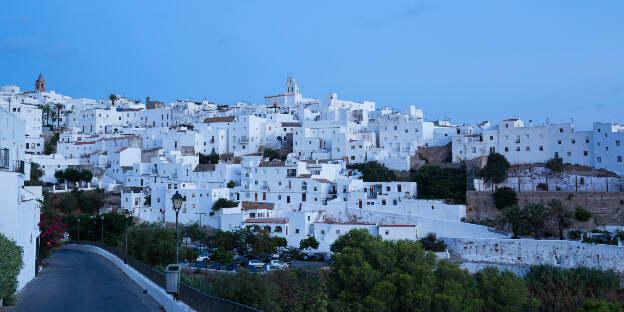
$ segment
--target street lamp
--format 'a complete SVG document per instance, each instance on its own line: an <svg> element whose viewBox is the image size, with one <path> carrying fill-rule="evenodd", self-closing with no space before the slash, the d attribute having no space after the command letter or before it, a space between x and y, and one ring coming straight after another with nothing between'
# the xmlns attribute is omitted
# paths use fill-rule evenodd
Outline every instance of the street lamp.
<svg viewBox="0 0 624 312"><path fill-rule="evenodd" d="M176 216L176 234L175 238L176 242L176 264L180 263L179 262L178 255L178 216L181 208L183 200L184 202L184 198L177 190L173 196L171 197L173 209L175 210Z"/></svg>
<svg viewBox="0 0 624 312"><path fill-rule="evenodd" d="M101 240L103 244L104 232L104 215L101 215Z"/></svg>
<svg viewBox="0 0 624 312"><path fill-rule="evenodd" d="M130 216L128 212L127 211L124 215L125 219L124 218L125 230L125 251L126 255L125 256L124 263L128 264L127 263L128 253L128 224L127 220L129 217Z"/></svg>
<svg viewBox="0 0 624 312"><path fill-rule="evenodd" d="M206 215L206 213L205 212L201 212L199 213L195 213L199 215L199 221L200 231L203 231L202 225L201 221L202 215ZM199 242L199 248L201 252L202 247L201 242L201 238Z"/></svg>
<svg viewBox="0 0 624 312"><path fill-rule="evenodd" d="M77 236L79 242L80 240L80 218L79 216L77 220L78 228L78 232Z"/></svg>

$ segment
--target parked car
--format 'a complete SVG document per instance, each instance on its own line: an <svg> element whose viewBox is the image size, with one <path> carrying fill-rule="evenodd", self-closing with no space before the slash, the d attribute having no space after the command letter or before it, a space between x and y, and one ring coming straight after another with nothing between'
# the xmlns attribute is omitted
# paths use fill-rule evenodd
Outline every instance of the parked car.
<svg viewBox="0 0 624 312"><path fill-rule="evenodd" d="M259 260L253 259L248 261L247 266L253 266L257 268L262 268L265 264L265 263Z"/></svg>
<svg viewBox="0 0 624 312"><path fill-rule="evenodd" d="M240 257L235 259L235 263L241 266L245 266L248 262L249 260L247 258L243 257Z"/></svg>
<svg viewBox="0 0 624 312"><path fill-rule="evenodd" d="M280 260L275 260L275 259L270 261L270 266L275 268L282 269L286 269L290 266L288 264L283 262Z"/></svg>
<svg viewBox="0 0 624 312"><path fill-rule="evenodd" d="M251 272L257 272L258 270L255 266L247 264L245 267L245 268Z"/></svg>
<svg viewBox="0 0 624 312"><path fill-rule="evenodd" d="M200 251L199 254L199 255L196 260L197 262L204 261L208 261L209 259L210 254L208 252L204 251Z"/></svg>
<svg viewBox="0 0 624 312"><path fill-rule="evenodd" d="M222 270L222 264L218 262L213 263L210 267L211 269L216 270Z"/></svg>
<svg viewBox="0 0 624 312"><path fill-rule="evenodd" d="M238 269L239 265L240 264L238 264L234 262L235 263L228 263L226 266L226 270L229 271L236 271Z"/></svg>

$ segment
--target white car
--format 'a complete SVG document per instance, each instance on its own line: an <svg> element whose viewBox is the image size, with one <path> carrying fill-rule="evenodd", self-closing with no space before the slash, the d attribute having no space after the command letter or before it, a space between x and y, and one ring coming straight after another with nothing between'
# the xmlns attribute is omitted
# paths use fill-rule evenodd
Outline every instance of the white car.
<svg viewBox="0 0 624 312"><path fill-rule="evenodd" d="M209 260L209 256L207 255L201 255L197 257L196 262L208 261Z"/></svg>
<svg viewBox="0 0 624 312"><path fill-rule="evenodd" d="M280 269L286 269L290 266L288 264L283 262L279 260L271 260L270 262L270 266L273 267Z"/></svg>
<svg viewBox="0 0 624 312"><path fill-rule="evenodd" d="M249 260L249 262L247 264L255 267L259 269L263 267L266 264L259 260Z"/></svg>

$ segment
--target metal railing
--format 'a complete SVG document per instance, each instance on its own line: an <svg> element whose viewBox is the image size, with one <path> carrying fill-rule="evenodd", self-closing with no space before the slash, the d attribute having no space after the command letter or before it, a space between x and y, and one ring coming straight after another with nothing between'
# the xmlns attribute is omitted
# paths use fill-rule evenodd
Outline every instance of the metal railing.
<svg viewBox="0 0 624 312"><path fill-rule="evenodd" d="M225 299L207 295L185 284L180 282L178 298L183 302L198 312L209 311L244 312L262 312L260 310L231 301ZM94 241L76 241L75 240L67 242L71 244L88 245L97 247L105 250L123 260L130 266L159 286L165 290L166 284L165 274L152 268L144 263L132 257L126 255L125 252L100 242Z"/></svg>

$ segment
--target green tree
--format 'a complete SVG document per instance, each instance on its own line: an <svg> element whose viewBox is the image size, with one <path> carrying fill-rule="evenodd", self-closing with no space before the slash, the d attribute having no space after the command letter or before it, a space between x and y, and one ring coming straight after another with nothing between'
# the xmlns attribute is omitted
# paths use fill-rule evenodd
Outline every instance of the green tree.
<svg viewBox="0 0 624 312"><path fill-rule="evenodd" d="M114 94L110 94L109 96L109 100L112 102L112 106L115 106L115 102L120 98L118 96Z"/></svg>
<svg viewBox="0 0 624 312"><path fill-rule="evenodd" d="M481 171L481 177L487 182L501 183L506 179L507 175L507 169L509 168L510 164L502 154L496 153L490 153L487 159L487 163L485 167Z"/></svg>
<svg viewBox="0 0 624 312"><path fill-rule="evenodd" d="M554 218L557 225L560 240L564 240L564 235L563 233L565 228L569 227L570 223L571 214L563 205L561 201L556 199L552 199L549 204L549 214Z"/></svg>
<svg viewBox="0 0 624 312"><path fill-rule="evenodd" d="M362 179L366 182L388 182L395 181L396 179L395 173L384 165L375 161L371 162L355 164L351 164L347 165L347 169L356 169L362 173Z"/></svg>
<svg viewBox="0 0 624 312"><path fill-rule="evenodd" d="M561 157L556 156L547 161L546 167L555 172L562 172L564 167L563 161Z"/></svg>
<svg viewBox="0 0 624 312"><path fill-rule="evenodd" d="M183 227L182 232L182 236L188 238L193 242L199 242L204 240L206 236L206 232L200 227L198 223L194 223Z"/></svg>
<svg viewBox="0 0 624 312"><path fill-rule="evenodd" d="M437 263L435 271L435 283L431 307L431 312L477 312L484 311L483 302L479 297L474 285L473 277L466 269L462 270L459 266L447 260L442 260Z"/></svg>
<svg viewBox="0 0 624 312"><path fill-rule="evenodd" d="M443 199L451 203L466 204L466 171L465 167L457 168L443 168L439 166L426 164L417 171L412 180L417 183L418 193L418 198L425 199Z"/></svg>
<svg viewBox="0 0 624 312"><path fill-rule="evenodd" d="M128 249L131 256L151 266L156 265L166 265L175 262L175 229L166 227L159 224L141 223L128 229Z"/></svg>
<svg viewBox="0 0 624 312"><path fill-rule="evenodd" d="M62 183L64 180L64 171L60 170L55 172L54 177L56 178L57 182L58 183Z"/></svg>
<svg viewBox="0 0 624 312"><path fill-rule="evenodd" d="M210 154L205 154L199 153L199 163L202 164L218 164L220 158L219 154L213 152Z"/></svg>
<svg viewBox="0 0 624 312"><path fill-rule="evenodd" d="M498 311L502 312L513 311L537 311L539 307L539 302L530 296L525 280L508 271L500 272L497 268L491 267L487 267L475 274L476 290L480 299L483 303L486 311Z"/></svg>
<svg viewBox="0 0 624 312"><path fill-rule="evenodd" d="M579 205L579 206L576 207L574 217L575 215L576 220L577 220L581 222L585 222L589 220L591 216L591 212Z"/></svg>
<svg viewBox="0 0 624 312"><path fill-rule="evenodd" d="M252 253L256 256L272 254L276 252L275 242L271 236L270 231L266 230L262 230L255 233L253 237L252 244Z"/></svg>
<svg viewBox="0 0 624 312"><path fill-rule="evenodd" d="M537 203L529 203L524 207L525 213L524 213L527 222L531 227L533 231L535 239L539 239L541 236L541 230L544 226L544 221L547 216L546 211L544 205Z"/></svg>
<svg viewBox="0 0 624 312"><path fill-rule="evenodd" d="M93 178L93 174L90 170L86 169L84 169L80 171L79 176L79 180L82 181L89 183L92 179Z"/></svg>
<svg viewBox="0 0 624 312"><path fill-rule="evenodd" d="M273 238L272 236L274 246L277 248L283 248L287 246L288 244L287 240L285 237L275 236Z"/></svg>
<svg viewBox="0 0 624 312"><path fill-rule="evenodd" d="M65 106L61 103L60 103L53 104L57 110L57 129L60 129L61 110L63 110Z"/></svg>
<svg viewBox="0 0 624 312"><path fill-rule="evenodd" d="M39 181L39 180L44 174L43 170L41 169L39 164L34 162L32 162L31 165L30 176L30 180L33 181Z"/></svg>
<svg viewBox="0 0 624 312"><path fill-rule="evenodd" d="M273 160L277 159L277 160L281 159L281 156L278 151L269 148L265 148L263 152L263 157L267 157L271 160Z"/></svg>
<svg viewBox="0 0 624 312"><path fill-rule="evenodd" d="M310 248L311 249L316 249L319 247L319 243L314 236L309 236L309 237L300 241L300 249L303 250Z"/></svg>
<svg viewBox="0 0 624 312"><path fill-rule="evenodd" d="M228 187L226 188L234 188L236 185L234 181L229 181L226 186Z"/></svg>
<svg viewBox="0 0 624 312"><path fill-rule="evenodd" d="M331 247L332 255L332 262L328 285L330 304L338 311L399 311L407 309L418 311L426 311L430 308L435 284L435 277L433 272L435 261L435 255L426 252L418 242L405 240L393 241L382 241L380 237L374 237L365 229L354 229L338 238Z"/></svg>
<svg viewBox="0 0 624 312"><path fill-rule="evenodd" d="M517 204L518 201L516 191L511 188L507 187L503 187L497 189L493 194L495 204L496 208L501 209Z"/></svg>
<svg viewBox="0 0 624 312"><path fill-rule="evenodd" d="M8 238L0 232L0 297L5 305L10 305L14 304L16 291L17 291L18 281L17 277L23 266L22 256L23 258L23 251L22 247L17 245L15 241Z"/></svg>
<svg viewBox="0 0 624 312"><path fill-rule="evenodd" d="M510 225L513 233L514 237L519 237L519 230L522 223L526 217L525 211L521 209L516 203L514 205L504 208L502 212L501 223Z"/></svg>
<svg viewBox="0 0 624 312"><path fill-rule="evenodd" d="M192 248L185 247L180 249L179 259L182 260L186 260L189 262L195 262L199 255L199 253L196 249Z"/></svg>
<svg viewBox="0 0 624 312"><path fill-rule="evenodd" d="M76 182L80 181L81 176L79 171L73 168L67 168L66 170L65 168L64 176L67 181L70 182L76 183Z"/></svg>
<svg viewBox="0 0 624 312"><path fill-rule="evenodd" d="M228 264L233 262L234 261L234 257L231 251L227 251L224 247L218 247L210 257L210 260L218 262L222 264Z"/></svg>

